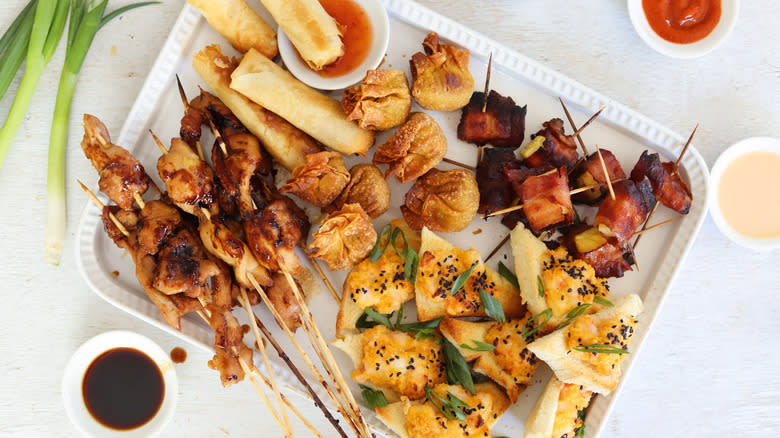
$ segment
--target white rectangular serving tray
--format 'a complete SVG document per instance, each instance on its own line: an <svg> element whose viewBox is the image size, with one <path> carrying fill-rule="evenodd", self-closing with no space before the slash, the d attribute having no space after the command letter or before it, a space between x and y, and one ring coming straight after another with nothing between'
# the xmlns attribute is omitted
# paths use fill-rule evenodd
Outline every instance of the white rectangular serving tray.
<svg viewBox="0 0 780 438"><path fill-rule="evenodd" d="M471 51L470 68L479 90L484 82L488 55L493 54L491 89L512 97L520 105L528 105L526 137L540 129L542 122L554 117L565 118L558 101L559 96L567 103L578 125L603 105L609 104L607 110L582 135L592 150L595 145L612 150L628 172L644 149L650 149L670 159L675 159L686 139L638 113L530 59L511 49L409 0L383 0L391 19L391 39L383 68L403 69L409 75L409 58L422 49L421 42L430 30ZM185 5L171 32L115 142L130 149L157 181L156 164L159 153L147 132L151 128L165 141L178 135L183 108L176 89L174 75L179 75L190 98L204 85L191 66L192 55L210 43L218 43L226 53L235 53L221 36L215 32L193 7ZM654 231L643 239L636 253L640 270L628 272L623 278L610 280L612 294L638 293L646 305L632 343L632 351L623 364L624 376L629 371L672 283L692 244L705 216L708 185L708 169L699 153L691 146L682 163L682 173L691 186L694 201L689 214L681 220ZM79 227L76 249L79 268L90 287L108 302L172 334L206 350L212 350L213 336L206 324L193 315L183 318L181 332L169 328L137 283L131 258L118 249L104 234L98 208L87 202ZM533 405L551 374L548 367L540 366L532 384L493 429L493 435L522 436L523 425ZM486 256L510 231L496 219L486 222L477 217L463 232L445 234L445 238L463 248L474 247ZM475 163L476 148L457 139L455 132L461 111L448 112L429 112L442 126L449 143L447 157L466 163ZM328 293L310 290L310 307L326 339L334 339L334 323L338 305ZM622 383L608 396L597 396L592 403L586 421L586 437L598 436L622 387ZM402 185L390 180L393 208L374 222L377 230L401 213L399 207L411 183ZM291 387L301 387L279 360L274 365L277 376ZM393 436L375 417L370 409L364 407L364 413L377 432ZM513 267L508 244L488 264L493 267L501 260ZM672 217L675 213L661 206L653 217L653 224ZM334 352L346 376L352 371L352 364L344 354ZM339 290L346 272L327 273L331 281ZM269 327L275 326L266 310L257 305L256 312ZM272 330L284 349L291 348L281 330ZM271 18L256 0L249 3L271 23ZM595 212L592 208L578 208L582 216L592 219ZM371 158L373 148L367 158L348 157L348 166ZM308 379L312 375L301 361L295 361ZM204 132L203 146L210 146L212 139ZM382 144L388 133L378 136L376 144ZM280 172L277 181L284 182L284 172ZM243 324L248 320L236 310ZM306 345L305 337L301 335L301 345ZM341 93L331 93L338 100ZM117 127L108 127L115 134ZM443 163L440 168L452 167Z"/></svg>

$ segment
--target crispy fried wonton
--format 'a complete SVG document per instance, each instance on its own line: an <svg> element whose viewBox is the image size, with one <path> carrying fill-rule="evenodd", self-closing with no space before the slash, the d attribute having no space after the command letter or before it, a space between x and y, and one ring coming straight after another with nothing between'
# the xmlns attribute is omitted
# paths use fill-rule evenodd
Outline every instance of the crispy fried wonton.
<svg viewBox="0 0 780 438"><path fill-rule="evenodd" d="M382 145L378 147L373 159L373 164L390 164L385 177L395 174L396 178L403 184L424 174L438 164L446 154L447 148L447 141L443 131L436 121L430 116L424 113L413 113L407 122Z"/></svg>
<svg viewBox="0 0 780 438"><path fill-rule="evenodd" d="M337 198L351 178L340 153L330 151L306 155L306 162L296 167L292 172L292 176L279 191L283 193L292 193L305 201L322 208L330 204Z"/></svg>
<svg viewBox="0 0 780 438"><path fill-rule="evenodd" d="M440 44L438 36L435 32L431 32L426 37L423 43L425 53L419 52L413 55L410 61L410 67L413 81L412 88L412 94L419 105L428 110L450 111L462 108L468 103L474 89L474 80L468 68L470 54L468 50L460 49L450 45Z"/></svg>
<svg viewBox="0 0 780 438"><path fill-rule="evenodd" d="M330 270L343 270L350 269L363 259L368 256L376 242L377 235L368 216L359 204L346 204L342 209L333 213L326 218L317 232L313 234L314 241L308 247L311 255L325 261Z"/></svg>
<svg viewBox="0 0 780 438"><path fill-rule="evenodd" d="M470 172L460 169L445 171L433 169L418 179L406 195L404 204L401 208L403 216L412 229L419 230L424 226L434 231L447 232L459 231L465 228L472 220L477 211L479 203L479 192L475 178Z"/></svg>
<svg viewBox="0 0 780 438"><path fill-rule="evenodd" d="M400 70L368 70L361 84L345 89L341 104L348 120L356 120L361 128L379 131L383 131L398 126L404 122L408 116L411 108L411 96L408 81L404 72Z"/></svg>

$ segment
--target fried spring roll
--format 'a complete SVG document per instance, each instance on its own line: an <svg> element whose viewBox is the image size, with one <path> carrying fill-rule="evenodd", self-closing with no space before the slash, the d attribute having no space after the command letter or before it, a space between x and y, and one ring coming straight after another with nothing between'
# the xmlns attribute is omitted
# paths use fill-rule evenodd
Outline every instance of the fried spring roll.
<svg viewBox="0 0 780 438"><path fill-rule="evenodd" d="M307 86L257 51L249 50L239 65L232 73L230 87L262 106L280 116L325 145L346 155L353 154L365 155L366 151L373 145L376 134L372 131L361 129L355 122L347 120L339 102Z"/></svg>
<svg viewBox="0 0 780 438"><path fill-rule="evenodd" d="M244 0L186 0L193 6L199 10L215 30L228 40L235 49L243 53L247 52L252 47L270 58L276 57L278 50L276 36L274 30L253 10L247 4Z"/></svg>
<svg viewBox="0 0 780 438"><path fill-rule="evenodd" d="M318 0L262 0L263 4L275 19L305 62L314 70L318 70L335 61L344 54L344 47L336 20L327 13Z"/></svg>
<svg viewBox="0 0 780 438"><path fill-rule="evenodd" d="M221 53L219 46L211 45L202 50L195 55L193 61L193 67L204 81L250 131L260 139L266 149L276 161L286 168L291 171L299 165L305 163L305 156L311 153L321 152L321 149L312 138L280 117L262 107L230 88L230 76L237 64Z"/></svg>

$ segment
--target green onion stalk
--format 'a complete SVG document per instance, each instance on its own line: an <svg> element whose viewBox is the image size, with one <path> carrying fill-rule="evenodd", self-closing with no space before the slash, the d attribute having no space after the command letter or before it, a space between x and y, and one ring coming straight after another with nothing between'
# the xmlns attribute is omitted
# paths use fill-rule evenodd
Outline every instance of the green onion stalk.
<svg viewBox="0 0 780 438"><path fill-rule="evenodd" d="M36 1L34 0L29 2L0 39L0 70L0 99L2 99L8 89L26 54L30 39L36 6Z"/></svg>
<svg viewBox="0 0 780 438"><path fill-rule="evenodd" d="M118 9L104 16L108 0L97 1L71 0L71 18L68 31L67 46L64 66L60 77L50 137L50 143L48 159L47 192L48 204L46 238L46 259L53 264L58 264L66 231L65 157L69 120L72 101L77 83L78 75L96 34L104 25L122 13L135 8L158 2L147 2L135 3Z"/></svg>
<svg viewBox="0 0 780 438"><path fill-rule="evenodd" d="M35 88L45 67L51 58L57 46L63 32L68 12L69 0L61 0L57 1L41 1L36 4L26 54L26 64L24 74L7 117L0 131L0 168L2 164L29 105ZM3 38L9 36L9 43L22 44L21 30L22 30L21 22L16 35L6 33ZM7 51L3 55L2 62L6 62ZM15 70L9 73L11 77L15 74ZM9 51L15 47L8 46Z"/></svg>

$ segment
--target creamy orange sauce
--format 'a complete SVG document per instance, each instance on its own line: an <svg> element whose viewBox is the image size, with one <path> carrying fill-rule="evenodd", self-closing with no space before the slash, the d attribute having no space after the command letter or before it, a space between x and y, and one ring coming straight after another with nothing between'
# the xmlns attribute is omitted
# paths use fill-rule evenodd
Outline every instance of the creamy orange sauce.
<svg viewBox="0 0 780 438"><path fill-rule="evenodd" d="M763 151L754 151L737 158L728 165L721 176L718 188L718 203L723 216L727 223L738 233L751 238L772 238L780 236L780 168L780 154Z"/></svg>
<svg viewBox="0 0 780 438"><path fill-rule="evenodd" d="M643 0L642 5L651 28L662 38L673 43L684 44L695 42L707 37L718 24L721 17L721 0Z"/></svg>

